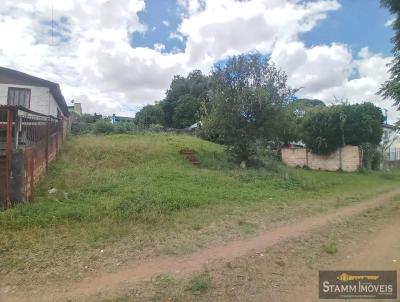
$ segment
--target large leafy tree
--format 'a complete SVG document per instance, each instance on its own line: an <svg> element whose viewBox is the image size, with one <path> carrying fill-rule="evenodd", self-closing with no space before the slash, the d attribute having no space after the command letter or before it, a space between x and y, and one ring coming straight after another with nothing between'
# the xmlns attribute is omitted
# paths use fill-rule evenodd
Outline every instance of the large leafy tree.
<svg viewBox="0 0 400 302"><path fill-rule="evenodd" d="M185 128L195 123L198 117L200 107L200 103L196 98L189 94L180 96L174 109L172 123L174 128Z"/></svg>
<svg viewBox="0 0 400 302"><path fill-rule="evenodd" d="M211 78L212 86L212 95L210 112L203 122L204 132L213 139L226 144L235 157L245 165L246 161L254 154L256 142L277 140L282 135L289 132L286 120L287 107L289 98L292 94L292 90L286 86L287 75L270 63L266 57L259 54L247 54L232 57L214 67Z"/></svg>
<svg viewBox="0 0 400 302"><path fill-rule="evenodd" d="M392 41L394 45L393 50L394 58L391 64L390 69L390 79L383 84L379 93L386 98L391 98L395 101L395 105L400 109L400 0L381 0L382 6L387 7L391 13L395 15L395 19L392 26L395 32L395 36L393 37Z"/></svg>
<svg viewBox="0 0 400 302"><path fill-rule="evenodd" d="M178 75L174 76L169 88L166 93L166 97L161 101L153 105L148 105L142 108L136 115L136 123L143 127L147 127L152 124L160 124L167 127L184 128L193 124L198 121L202 105L208 101L208 77L204 75L198 70L193 70L186 78Z"/></svg>
<svg viewBox="0 0 400 302"><path fill-rule="evenodd" d="M362 104L346 105L339 106L340 111L345 120L343 128L344 138L344 143L351 145L358 146L364 143L369 143L373 145L378 145L382 139L383 131L382 125L384 121L384 117L380 108L371 103L367 102Z"/></svg>
<svg viewBox="0 0 400 302"><path fill-rule="evenodd" d="M307 146L315 153L320 154L329 154L335 151L342 146L349 145L359 146L366 143L376 146L381 140L383 131L382 126L384 119L381 109L370 103L351 105L345 104L327 107L307 112L302 123L302 139Z"/></svg>
<svg viewBox="0 0 400 302"><path fill-rule="evenodd" d="M309 111L317 108L321 108L326 106L324 102L320 100L316 99L299 98L301 99L296 99L290 103L290 108L296 116L300 117L304 116L305 113Z"/></svg>
<svg viewBox="0 0 400 302"><path fill-rule="evenodd" d="M208 77L204 76L199 70L192 71L186 78L181 76L174 76L169 89L167 90L165 99L162 103L162 106L164 114L165 126L180 128L185 127L187 123L186 122L184 127L177 116L182 116L182 108L188 115L184 118L191 123L196 122L196 113L199 111L201 102L207 99L208 93ZM195 110L185 110L189 108L193 109L193 99L195 102ZM179 104L178 113L174 113ZM183 104L186 100L190 104ZM193 98L188 98L187 96L191 96Z"/></svg>
<svg viewBox="0 0 400 302"><path fill-rule="evenodd" d="M135 118L135 122L139 127L146 128L153 124L159 124L163 125L164 121L164 116L161 105L160 103L156 103L155 105L148 105L143 107L140 111L136 113Z"/></svg>
<svg viewBox="0 0 400 302"><path fill-rule="evenodd" d="M327 108L324 108L317 110L310 111L306 113L302 122L302 140L310 150L317 154L329 154L335 151L340 147L344 145L343 140L343 126L345 118L340 113L337 107L331 107Z"/></svg>

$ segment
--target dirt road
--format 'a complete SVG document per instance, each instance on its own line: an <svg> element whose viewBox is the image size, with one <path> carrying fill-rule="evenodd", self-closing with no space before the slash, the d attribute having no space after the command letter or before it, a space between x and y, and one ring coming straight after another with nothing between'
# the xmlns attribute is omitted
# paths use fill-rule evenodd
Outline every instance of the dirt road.
<svg viewBox="0 0 400 302"><path fill-rule="evenodd" d="M367 241L359 245L354 246L354 250L348 250L348 255L343 259L320 267L321 270L338 270L342 269L349 270L395 270L400 271L400 217L389 220L384 227L376 233L371 236ZM320 301L317 297L318 279L313 274L312 278L305 278L302 286L296 287L289 291L279 296L279 301L296 301L297 297L302 297L302 301ZM398 289L400 284L398 279Z"/></svg>
<svg viewBox="0 0 400 302"><path fill-rule="evenodd" d="M159 274L169 274L177 278L184 278L188 274L201 270L206 266L217 270L225 264L240 258L250 258L263 253L268 254L268 248L278 245L281 254L286 252L281 250L287 248L286 242L307 236L314 230L325 228L333 223L338 224L355 216L385 205L394 197L400 194L400 189L351 206L341 208L329 213L303 219L295 223L260 233L253 238L231 242L221 246L210 247L188 256L172 257L155 257L141 263L133 263L114 273L99 273L76 284L68 284L62 287L54 287L38 288L35 292L23 293L8 292L3 289L0 301L82 301L87 299L100 300L106 297L121 296L141 282L150 280ZM400 219L394 223L388 223L384 230L378 233L365 244L354 249L354 253L348 256L343 263L337 262L334 267L341 266L345 268L373 269L398 268L400 263L400 234ZM316 279L313 275L309 280L298 287L292 285L289 290L264 293L261 289L253 295L249 301L297 301L300 296L302 301L316 301ZM202 300L207 301L209 297L197 297L193 300ZM213 297L214 300L225 300L222 294L221 299ZM302 274L294 270L294 274ZM307 277L300 280L306 281Z"/></svg>

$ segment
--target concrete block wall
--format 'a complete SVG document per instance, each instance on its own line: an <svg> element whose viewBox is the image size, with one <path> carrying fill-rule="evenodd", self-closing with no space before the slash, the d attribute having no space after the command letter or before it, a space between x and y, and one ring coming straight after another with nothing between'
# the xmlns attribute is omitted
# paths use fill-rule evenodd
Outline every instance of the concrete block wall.
<svg viewBox="0 0 400 302"><path fill-rule="evenodd" d="M362 154L359 148L355 146L346 146L342 148L342 170L351 172L356 171L359 169L362 163Z"/></svg>
<svg viewBox="0 0 400 302"><path fill-rule="evenodd" d="M340 153L341 152L337 151L329 155L317 155L310 152L308 152L309 158L308 163L308 167L313 170L335 171L336 171L340 169Z"/></svg>
<svg viewBox="0 0 400 302"><path fill-rule="evenodd" d="M287 166L294 167L302 167L307 165L307 152L306 148L283 148L281 154L282 160Z"/></svg>
<svg viewBox="0 0 400 302"><path fill-rule="evenodd" d="M361 164L361 155L358 147L354 146L346 146L339 149L335 152L326 156L314 154L305 148L286 148L282 149L282 161L287 165L293 167L299 167L308 166L310 169L315 170L336 171L340 169L347 172L352 172L357 171Z"/></svg>

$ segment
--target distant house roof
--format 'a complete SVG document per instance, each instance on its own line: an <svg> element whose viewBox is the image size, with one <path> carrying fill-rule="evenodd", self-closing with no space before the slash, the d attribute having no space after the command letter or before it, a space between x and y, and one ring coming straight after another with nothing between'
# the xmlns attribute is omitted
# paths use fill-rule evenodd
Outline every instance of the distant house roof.
<svg viewBox="0 0 400 302"><path fill-rule="evenodd" d="M65 100L61 92L59 84L46 80L37 77L15 70L3 67L0 67L0 83L8 84L36 86L49 88L49 89L58 105L65 116L69 114L68 108Z"/></svg>
<svg viewBox="0 0 400 302"><path fill-rule="evenodd" d="M132 117L120 116L116 116L118 115L113 114L111 118L111 121L114 125L114 123L123 122L133 122L134 120L134 118Z"/></svg>

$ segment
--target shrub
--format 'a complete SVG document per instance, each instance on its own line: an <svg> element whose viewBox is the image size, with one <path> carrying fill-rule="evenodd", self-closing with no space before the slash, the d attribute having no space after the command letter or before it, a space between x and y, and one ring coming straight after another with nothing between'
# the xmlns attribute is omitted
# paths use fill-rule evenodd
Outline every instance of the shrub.
<svg viewBox="0 0 400 302"><path fill-rule="evenodd" d="M211 285L211 280L210 276L206 273L201 273L196 275L195 275L189 282L186 288L186 290L191 292L193 294L198 295L205 292Z"/></svg>
<svg viewBox="0 0 400 302"><path fill-rule="evenodd" d="M324 244L322 247L322 248L326 253L331 254L336 254L338 250L337 246L335 242L330 242L332 243Z"/></svg>
<svg viewBox="0 0 400 302"><path fill-rule="evenodd" d="M135 125L132 123L119 123L114 126L114 132L117 133L121 134L133 132L135 129Z"/></svg>
<svg viewBox="0 0 400 302"><path fill-rule="evenodd" d="M339 112L332 107L330 107L308 112L305 116L303 123L303 140L309 149L311 149L313 153L326 155L332 153L342 146L343 144L341 132L341 121Z"/></svg>
<svg viewBox="0 0 400 302"><path fill-rule="evenodd" d="M86 134L92 132L93 128L93 124L91 124L83 122L79 122L77 123L73 123L71 126L71 133L74 135L79 135Z"/></svg>
<svg viewBox="0 0 400 302"><path fill-rule="evenodd" d="M371 103L365 103L352 105L346 104L332 106L307 112L302 123L302 139L309 149L311 149L314 153L327 155L332 153L342 146L348 145L359 146L364 143L369 143L375 145L379 144L382 136L382 124L384 119L380 108L377 107Z"/></svg>
<svg viewBox="0 0 400 302"><path fill-rule="evenodd" d="M114 132L114 125L109 122L109 121L102 119L103 120L98 120L95 122L93 132L96 134L109 134L113 132Z"/></svg>
<svg viewBox="0 0 400 302"><path fill-rule="evenodd" d="M151 132L160 132L164 130L164 127L162 125L158 124L151 124L148 129Z"/></svg>
<svg viewBox="0 0 400 302"><path fill-rule="evenodd" d="M368 171L371 170L379 170L382 160L382 155L377 146L373 144L369 143L364 143L360 145L363 154L362 155L362 167Z"/></svg>

